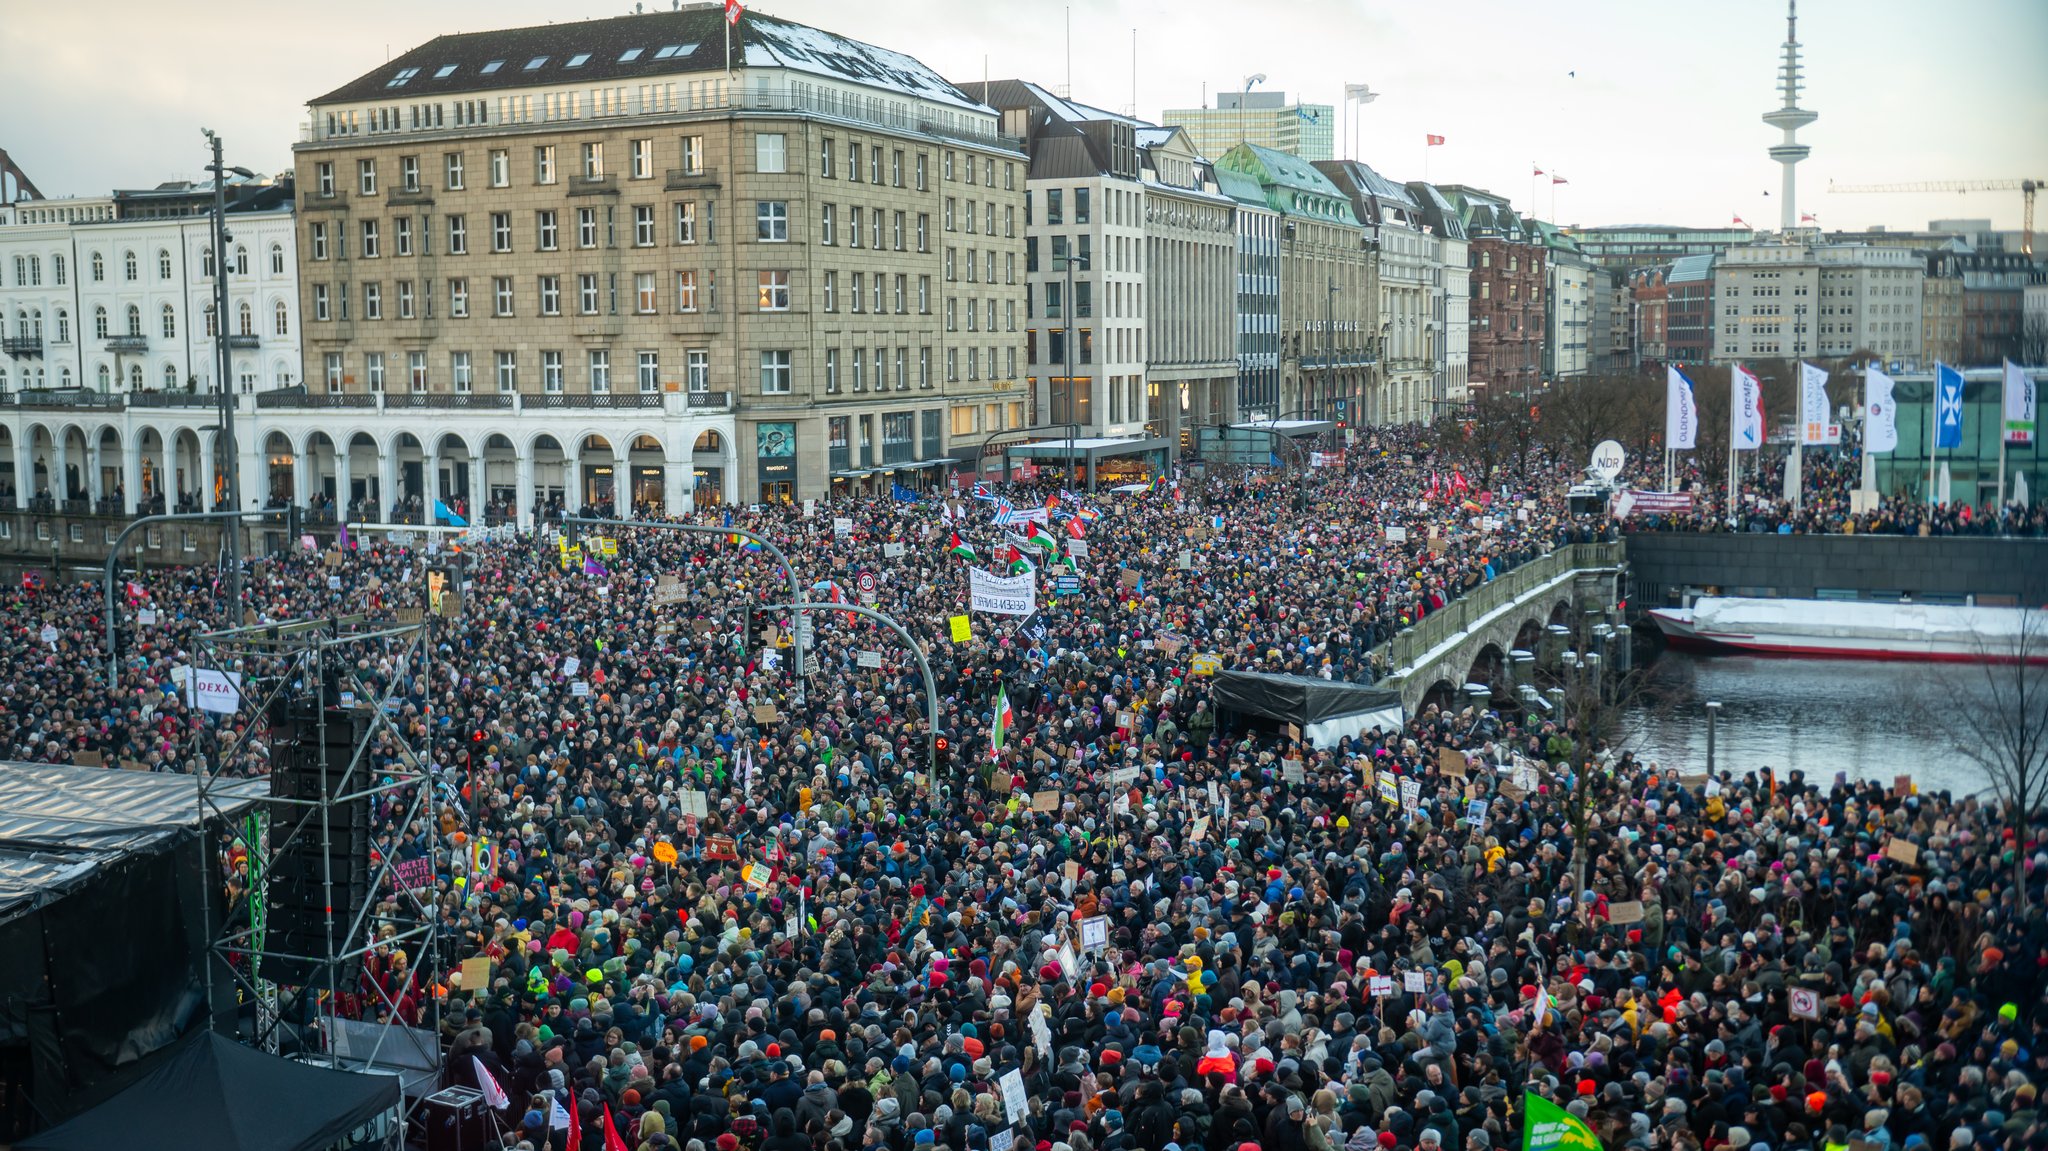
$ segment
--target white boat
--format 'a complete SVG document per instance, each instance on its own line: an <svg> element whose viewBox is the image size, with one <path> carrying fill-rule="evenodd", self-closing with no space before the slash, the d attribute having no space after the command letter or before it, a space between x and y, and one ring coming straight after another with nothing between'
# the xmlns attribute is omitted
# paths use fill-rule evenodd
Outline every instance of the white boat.
<svg viewBox="0 0 2048 1151"><path fill-rule="evenodd" d="M2048 664L2048 615L2031 609L1792 599L1703 597L1690 608L1652 609L1648 614L1672 645L1789 656L1959 662L2025 662Z"/></svg>

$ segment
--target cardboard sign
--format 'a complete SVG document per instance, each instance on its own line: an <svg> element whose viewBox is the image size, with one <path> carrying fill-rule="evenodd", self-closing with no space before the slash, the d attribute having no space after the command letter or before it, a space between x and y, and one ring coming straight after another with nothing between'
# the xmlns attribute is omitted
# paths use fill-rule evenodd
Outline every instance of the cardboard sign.
<svg viewBox="0 0 2048 1151"><path fill-rule="evenodd" d="M1034 812L1056 812L1060 807L1060 792L1056 790L1041 790L1033 793L1032 797L1031 808Z"/></svg>
<svg viewBox="0 0 2048 1151"><path fill-rule="evenodd" d="M653 845L652 856L660 864L672 866L677 862L678 853L674 845L665 841L658 841Z"/></svg>
<svg viewBox="0 0 2048 1151"><path fill-rule="evenodd" d="M779 719L779 714L773 702L754 705L752 712L753 716L757 724L766 725L776 723Z"/></svg>
<svg viewBox="0 0 2048 1151"><path fill-rule="evenodd" d="M1187 549L1180 549L1176 557L1176 568L1183 571L1192 570L1192 552Z"/></svg>
<svg viewBox="0 0 2048 1151"><path fill-rule="evenodd" d="M582 666L580 657L570 656L563 661L562 674L567 677L572 677L576 675Z"/></svg>
<svg viewBox="0 0 2048 1151"><path fill-rule="evenodd" d="M700 790L691 789L678 792L677 809L680 814L701 819L708 817L708 801L706 793Z"/></svg>
<svg viewBox="0 0 2048 1151"><path fill-rule="evenodd" d="M394 614L397 623L403 625L417 625L423 621L423 609L419 607L400 607L395 609Z"/></svg>
<svg viewBox="0 0 2048 1151"><path fill-rule="evenodd" d="M432 860L426 857L400 859L394 862L392 868L394 886L403 890L417 890L432 886L433 880Z"/></svg>
<svg viewBox="0 0 2048 1151"><path fill-rule="evenodd" d="M1001 1075L998 1082L1002 1095L1006 1115L1012 1124L1023 1122L1028 1118L1029 1097L1020 1068L1012 1068Z"/></svg>
<svg viewBox="0 0 2048 1151"><path fill-rule="evenodd" d="M141 760L122 758L119 762L119 767L124 770L149 772L149 766Z"/></svg>
<svg viewBox="0 0 2048 1151"><path fill-rule="evenodd" d="M1394 990L1392 977L1375 975L1369 977L1368 981L1370 994L1375 997L1380 998L1390 997Z"/></svg>
<svg viewBox="0 0 2048 1151"><path fill-rule="evenodd" d="M997 771L990 777L990 790L997 794L1009 794L1013 789L1015 780L1013 775L1007 771Z"/></svg>
<svg viewBox="0 0 2048 1151"><path fill-rule="evenodd" d="M1611 922L1618 925L1624 925L1642 922L1645 917L1645 908L1641 901L1625 901L1609 904L1609 917Z"/></svg>
<svg viewBox="0 0 2048 1151"><path fill-rule="evenodd" d="M1282 762L1282 777L1284 781L1291 783L1305 783L1305 769L1302 759L1287 759Z"/></svg>
<svg viewBox="0 0 2048 1151"><path fill-rule="evenodd" d="M1426 990L1426 980L1425 973L1411 970L1402 973L1403 987L1404 992L1419 993Z"/></svg>
<svg viewBox="0 0 2048 1151"><path fill-rule="evenodd" d="M968 615L957 615L949 618L950 632L952 641L956 643L965 643L970 641L972 636L971 619Z"/></svg>
<svg viewBox="0 0 2048 1151"><path fill-rule="evenodd" d="M906 553L906 545L899 542L888 542L883 545L882 553L885 558L902 558Z"/></svg>
<svg viewBox="0 0 2048 1151"><path fill-rule="evenodd" d="M570 690L572 697L581 698L588 697L591 693L591 686L587 681L578 680L570 682Z"/></svg>
<svg viewBox="0 0 2048 1151"><path fill-rule="evenodd" d="M1920 852L1918 845L1904 839L1892 838L1887 842L1884 854L1887 858L1908 866L1917 866Z"/></svg>
<svg viewBox="0 0 2048 1151"><path fill-rule="evenodd" d="M849 517L834 517L832 522L834 534L838 536L849 536L853 530L853 520Z"/></svg>
<svg viewBox="0 0 2048 1151"><path fill-rule="evenodd" d="M157 622L158 616L156 610L151 608L143 608L137 611L136 619L139 626L154 626Z"/></svg>
<svg viewBox="0 0 2048 1151"><path fill-rule="evenodd" d="M1788 989L1789 1013L1792 1017L1816 1021L1820 1020L1818 992L1810 988L1794 987Z"/></svg>
<svg viewBox="0 0 2048 1151"><path fill-rule="evenodd" d="M1463 752L1448 748L1440 748L1438 754L1438 768L1441 773L1458 778L1467 777L1468 759Z"/></svg>
<svg viewBox="0 0 2048 1151"><path fill-rule="evenodd" d="M704 858L708 860L732 861L738 859L735 838L729 835L707 835L705 841Z"/></svg>
<svg viewBox="0 0 2048 1151"><path fill-rule="evenodd" d="M336 569L343 566L344 558L343 553L336 551L329 551L323 554L323 565L329 569Z"/></svg>
<svg viewBox="0 0 2048 1151"><path fill-rule="evenodd" d="M474 992L480 992L489 988L491 976L491 962L488 956L476 956L464 960L460 969L464 989Z"/></svg>
<svg viewBox="0 0 2048 1151"><path fill-rule="evenodd" d="M857 666L864 668L879 669L883 666L882 654L878 651L862 651L857 654Z"/></svg>
<svg viewBox="0 0 2048 1151"><path fill-rule="evenodd" d="M1190 662L1190 674L1196 676L1212 676L1221 669L1222 663L1220 656L1212 654L1201 654L1193 657Z"/></svg>
<svg viewBox="0 0 2048 1151"><path fill-rule="evenodd" d="M989 1135L988 1139L989 1151L1013 1151L1014 1139L1014 1129L1006 1127Z"/></svg>
<svg viewBox="0 0 2048 1151"><path fill-rule="evenodd" d="M1124 569L1119 572L1119 586L1121 591L1128 594L1136 591L1142 583L1142 574L1129 569Z"/></svg>
<svg viewBox="0 0 2048 1151"><path fill-rule="evenodd" d="M326 580L326 585L329 590L338 591L342 589L342 580L340 576L336 575L329 575Z"/></svg>
<svg viewBox="0 0 2048 1151"><path fill-rule="evenodd" d="M1385 537L1388 542L1399 543L1406 543L1409 535L1406 526L1390 525L1385 528Z"/></svg>
<svg viewBox="0 0 2048 1151"><path fill-rule="evenodd" d="M1068 544L1068 555L1074 558L1087 558L1089 554L1089 542L1083 539L1069 539Z"/></svg>
<svg viewBox="0 0 2048 1151"><path fill-rule="evenodd" d="M89 767L104 767L104 759L102 753L91 751L77 751L71 756L73 765Z"/></svg>
<svg viewBox="0 0 2048 1151"><path fill-rule="evenodd" d="M1902 798L1914 794L1916 790L1910 775L1906 774L1895 775L1892 791L1895 798Z"/></svg>
<svg viewBox="0 0 2048 1151"><path fill-rule="evenodd" d="M1080 921L1079 925L1081 945L1084 950L1093 950L1107 946L1109 920L1107 916L1093 916Z"/></svg>

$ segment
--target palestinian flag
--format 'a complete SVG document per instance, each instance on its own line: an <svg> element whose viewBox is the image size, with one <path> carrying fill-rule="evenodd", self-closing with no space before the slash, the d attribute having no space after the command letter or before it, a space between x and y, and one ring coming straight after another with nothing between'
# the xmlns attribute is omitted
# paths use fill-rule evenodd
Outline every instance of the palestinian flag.
<svg viewBox="0 0 2048 1151"><path fill-rule="evenodd" d="M1016 575L1035 571L1034 567L1015 546L1008 546L998 551L997 558L1007 564L1009 574Z"/></svg>
<svg viewBox="0 0 2048 1151"><path fill-rule="evenodd" d="M952 555L971 561L976 558L976 553L971 545L962 541L957 532L953 532L951 536L949 551Z"/></svg>
<svg viewBox="0 0 2048 1151"><path fill-rule="evenodd" d="M1058 551L1058 544L1046 531L1043 525L1033 521L1028 530L1026 541L1029 545L1043 548L1053 551Z"/></svg>
<svg viewBox="0 0 2048 1151"><path fill-rule="evenodd" d="M1015 722L1014 715L1007 699L1006 689L999 689L998 697L995 703L994 716L991 728L991 760L998 758Z"/></svg>

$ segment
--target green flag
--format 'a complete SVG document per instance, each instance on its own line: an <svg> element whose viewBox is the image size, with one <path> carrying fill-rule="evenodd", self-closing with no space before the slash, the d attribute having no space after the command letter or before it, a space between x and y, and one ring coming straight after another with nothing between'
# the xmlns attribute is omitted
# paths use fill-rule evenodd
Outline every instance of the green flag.
<svg viewBox="0 0 2048 1151"><path fill-rule="evenodd" d="M1589 1126L1556 1104L1532 1092L1525 1091L1523 1122L1523 1151L1601 1151L1601 1144Z"/></svg>

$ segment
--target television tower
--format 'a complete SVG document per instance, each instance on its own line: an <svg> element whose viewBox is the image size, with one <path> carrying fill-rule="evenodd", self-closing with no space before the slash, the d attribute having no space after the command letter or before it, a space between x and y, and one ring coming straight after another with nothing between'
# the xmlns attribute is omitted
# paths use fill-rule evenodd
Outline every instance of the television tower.
<svg viewBox="0 0 2048 1151"><path fill-rule="evenodd" d="M1800 219L1796 205L1796 164L1810 155L1810 148L1796 140L1796 130L1813 122L1819 114L1797 106L1802 76L1799 58L1799 43L1796 32L1796 0L1788 0L1787 37L1784 43L1780 77L1784 104L1761 117L1765 123L1784 132L1783 140L1769 149L1770 157L1782 165L1783 173L1780 204L1782 233L1790 233L1798 224Z"/></svg>

